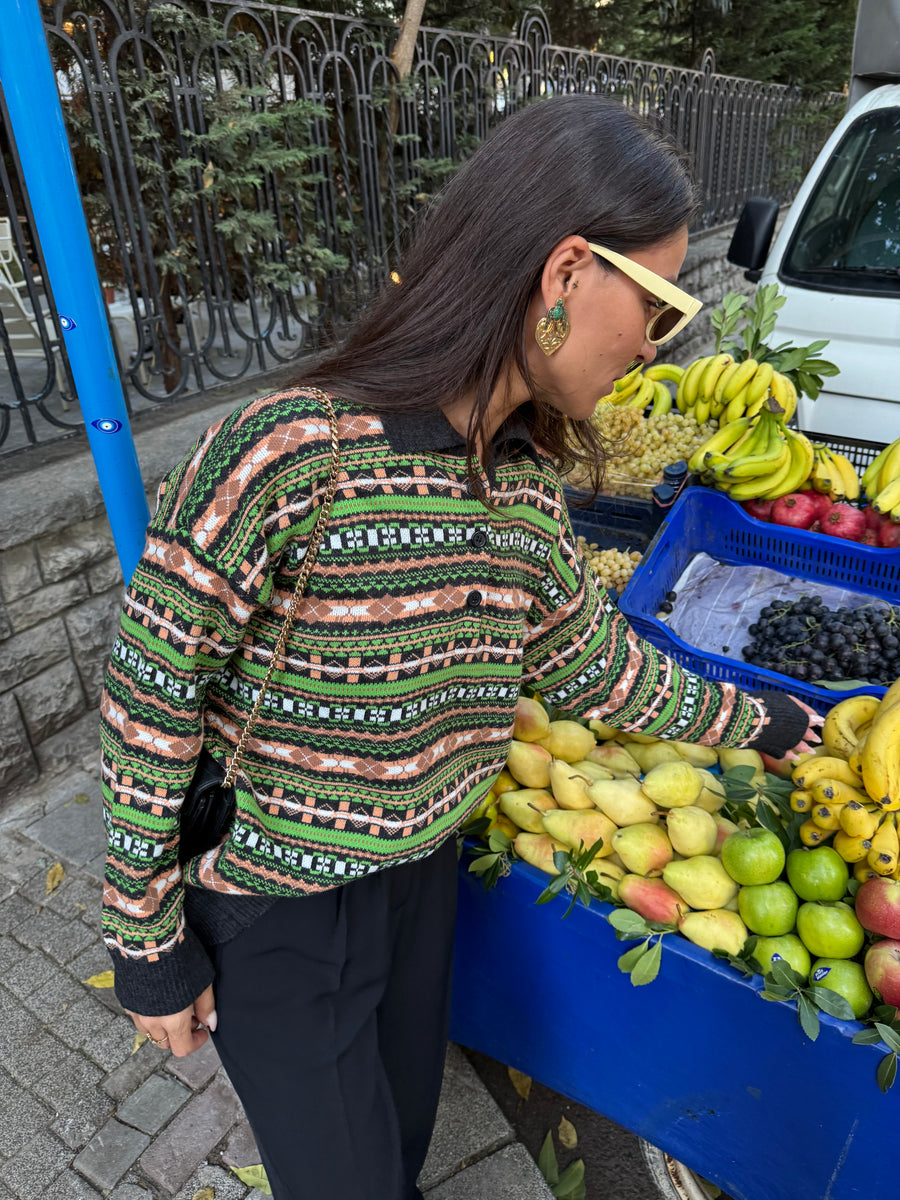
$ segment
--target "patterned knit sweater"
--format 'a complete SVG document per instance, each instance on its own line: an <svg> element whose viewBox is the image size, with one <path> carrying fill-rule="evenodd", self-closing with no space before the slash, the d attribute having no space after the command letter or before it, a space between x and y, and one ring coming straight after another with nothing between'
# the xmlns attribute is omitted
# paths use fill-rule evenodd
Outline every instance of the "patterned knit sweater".
<svg viewBox="0 0 900 1200"><path fill-rule="evenodd" d="M490 512L469 493L464 442L443 416L379 417L337 400L342 471L328 527L282 661L273 675L238 780L238 812L226 843L180 868L177 861L179 809L202 745L227 762L266 671L330 472L329 426L318 400L295 391L254 400L209 430L163 484L143 555L128 588L102 700L102 772L109 851L103 929L115 963L118 996L127 1007L151 1016L186 1007L212 979L210 962L184 917L184 885L228 895L281 897L314 893L428 854L458 828L505 763L520 684L533 685L552 705L623 728L712 744L755 744L776 753L800 741L807 719L787 697L759 700L684 671L637 636L599 589L576 548L557 472L518 426L509 428L485 482L496 511Z"/></svg>

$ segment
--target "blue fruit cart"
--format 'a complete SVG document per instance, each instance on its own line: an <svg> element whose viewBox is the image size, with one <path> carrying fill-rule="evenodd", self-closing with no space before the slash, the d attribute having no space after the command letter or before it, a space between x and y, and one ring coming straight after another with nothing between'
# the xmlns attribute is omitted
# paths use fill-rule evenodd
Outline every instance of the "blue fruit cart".
<svg viewBox="0 0 900 1200"><path fill-rule="evenodd" d="M887 1200L898 1192L891 1163L900 1107L900 1091L880 1092L875 1071L886 1047L850 1043L861 1025L820 1014L820 1034L814 1043L803 1034L794 1005L762 1000L760 978L747 979L723 962L677 935L665 936L660 973L652 983L635 988L615 963L631 943L619 942L605 918L607 905L577 906L564 918L568 897L535 906L548 877L520 862L488 892L462 859L451 1030L451 1039L511 1066L614 1121L662 1149L739 1200Z"/></svg>

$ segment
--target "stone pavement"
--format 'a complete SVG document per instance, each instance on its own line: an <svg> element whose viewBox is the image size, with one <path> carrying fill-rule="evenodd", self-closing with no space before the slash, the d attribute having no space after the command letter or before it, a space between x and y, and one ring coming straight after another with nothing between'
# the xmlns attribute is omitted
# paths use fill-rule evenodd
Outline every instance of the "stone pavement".
<svg viewBox="0 0 900 1200"><path fill-rule="evenodd" d="M104 845L99 783L91 773L74 771L67 778L21 796L0 812L0 1200L173 1200L190 1200L201 1189L213 1188L215 1200L264 1200L229 1169L258 1164L258 1154L240 1105L211 1044L180 1060L146 1042L134 1050L135 1030L109 989L98 989L83 982L112 966L98 934ZM429 1200L550 1200L551 1194L532 1159L458 1047L450 1045L436 1129L420 1183ZM58 862L66 874L48 894L47 873Z"/></svg>

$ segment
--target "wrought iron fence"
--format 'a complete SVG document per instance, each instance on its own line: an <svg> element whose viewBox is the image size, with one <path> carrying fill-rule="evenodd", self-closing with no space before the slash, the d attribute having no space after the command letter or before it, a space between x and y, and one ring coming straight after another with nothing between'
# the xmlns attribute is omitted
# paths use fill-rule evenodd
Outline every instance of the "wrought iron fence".
<svg viewBox="0 0 900 1200"><path fill-rule="evenodd" d="M555 46L541 10L529 12L514 37L494 37L422 28L410 77L399 86L389 56L395 26L246 0L56 0L43 11L129 408L151 408L289 363L320 348L390 272L396 242L441 181L497 121L531 100L563 92L605 93L663 120L691 154L704 197L700 229L732 220L750 193L790 199L783 163L795 162L799 178L838 116L833 95L815 101L826 125L812 123L800 90L718 75L709 51L697 72ZM72 434L80 424L31 219L0 94L0 219L8 217L10 235L5 243L0 223L0 339L6 370L0 365L0 446L5 453Z"/></svg>

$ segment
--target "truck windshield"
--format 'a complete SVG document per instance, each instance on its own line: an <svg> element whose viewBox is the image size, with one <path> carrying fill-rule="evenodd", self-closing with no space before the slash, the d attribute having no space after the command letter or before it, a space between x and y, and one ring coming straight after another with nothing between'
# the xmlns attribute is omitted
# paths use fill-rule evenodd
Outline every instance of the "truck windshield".
<svg viewBox="0 0 900 1200"><path fill-rule="evenodd" d="M900 297L900 109L888 108L865 113L852 125L826 165L793 234L780 273L784 280L814 288Z"/></svg>

